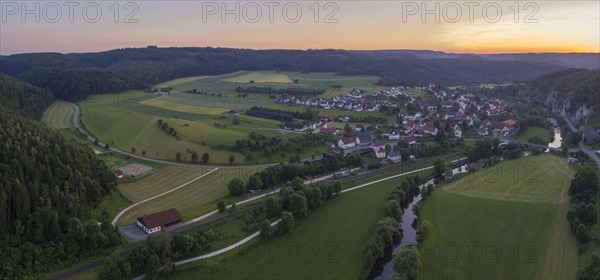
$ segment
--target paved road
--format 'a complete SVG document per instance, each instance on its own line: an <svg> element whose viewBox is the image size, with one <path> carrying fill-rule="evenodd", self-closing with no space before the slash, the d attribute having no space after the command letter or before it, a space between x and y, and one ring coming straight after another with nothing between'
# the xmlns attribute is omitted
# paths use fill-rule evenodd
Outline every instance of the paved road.
<svg viewBox="0 0 600 280"><path fill-rule="evenodd" d="M150 158L134 154L114 148L113 146L108 149L111 152L150 162L168 165L172 165L186 167L197 167L220 168L240 168L240 166L234 165L201 165L168 161ZM71 105L75 109L75 113L73 117L73 123L75 128L79 130L79 132L85 135L88 140L94 143L96 140L96 138L90 135L84 130L81 127L79 122L80 112L80 108L76 104L69 102L65 102ZM244 165L241 167L267 167L277 165L280 163L272 163L270 164L248 165ZM98 141L98 146L104 148L107 144L100 141Z"/></svg>

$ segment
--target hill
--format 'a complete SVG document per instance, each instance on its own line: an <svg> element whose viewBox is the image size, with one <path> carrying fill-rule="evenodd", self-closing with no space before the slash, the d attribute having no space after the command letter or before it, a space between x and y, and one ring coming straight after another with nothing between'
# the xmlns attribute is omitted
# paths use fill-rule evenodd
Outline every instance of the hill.
<svg viewBox="0 0 600 280"><path fill-rule="evenodd" d="M90 212L98 206L101 200L115 189L116 185L114 177L104 163L95 157L91 151L72 141L65 141L62 136L39 123L5 108L0 105L0 142L2 146L0 150L0 246L0 279L19 279L37 277L42 273L57 270L85 258L96 255L121 242L118 235L106 220L100 227L95 221L89 219Z"/></svg>
<svg viewBox="0 0 600 280"><path fill-rule="evenodd" d="M381 76L380 85L425 85L432 82L447 84L459 84L469 82L503 82L533 78L537 75L562 70L563 66L540 62L518 61L498 61L469 57L451 58L432 55L425 59L410 53L400 55L379 51L311 50L254 50L204 47L206 48L148 48L120 49L95 53L75 53L71 54L45 53L20 54L0 57L0 72L11 75L37 86L50 90L57 98L71 100L84 98L90 94L123 91L129 89L142 89L158 83L178 78L201 75L217 75L243 70L271 70L313 72L333 72L350 75L364 74Z"/></svg>
<svg viewBox="0 0 600 280"><path fill-rule="evenodd" d="M55 99L53 95L48 91L22 82L12 77L0 73L0 102L5 108L14 110L19 112L22 114L38 118L41 117L44 111Z"/></svg>

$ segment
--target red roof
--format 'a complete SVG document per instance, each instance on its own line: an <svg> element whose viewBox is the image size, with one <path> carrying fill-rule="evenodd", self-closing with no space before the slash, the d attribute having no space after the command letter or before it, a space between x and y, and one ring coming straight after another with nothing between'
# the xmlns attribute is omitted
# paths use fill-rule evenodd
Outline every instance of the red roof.
<svg viewBox="0 0 600 280"><path fill-rule="evenodd" d="M171 208L157 213L155 213L138 218L138 222L139 221L147 228L154 228L160 226L168 226L177 223L181 221L181 216L175 208Z"/></svg>
<svg viewBox="0 0 600 280"><path fill-rule="evenodd" d="M408 136L404 138L404 142L405 141L408 143L415 141L416 141L416 137L412 136Z"/></svg>
<svg viewBox="0 0 600 280"><path fill-rule="evenodd" d="M342 142L345 144L350 144L355 143L355 139L352 137L345 137L347 138L342 138Z"/></svg>
<svg viewBox="0 0 600 280"><path fill-rule="evenodd" d="M115 169L113 172L115 176L120 177L124 175L124 172L123 171L119 169Z"/></svg>
<svg viewBox="0 0 600 280"><path fill-rule="evenodd" d="M336 128L320 128L319 132L320 131L322 133L334 133L339 130Z"/></svg>
<svg viewBox="0 0 600 280"><path fill-rule="evenodd" d="M513 126L516 125L516 121L511 119L504 121L503 123L509 126Z"/></svg>

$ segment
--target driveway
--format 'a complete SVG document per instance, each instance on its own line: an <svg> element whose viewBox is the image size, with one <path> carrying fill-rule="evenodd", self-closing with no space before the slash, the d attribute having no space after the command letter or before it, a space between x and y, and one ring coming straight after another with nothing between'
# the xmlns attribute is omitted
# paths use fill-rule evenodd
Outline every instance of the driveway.
<svg viewBox="0 0 600 280"><path fill-rule="evenodd" d="M132 225L131 225L119 227L119 231L127 240L130 243L141 241L147 238L147 234L140 228L136 225L134 224Z"/></svg>

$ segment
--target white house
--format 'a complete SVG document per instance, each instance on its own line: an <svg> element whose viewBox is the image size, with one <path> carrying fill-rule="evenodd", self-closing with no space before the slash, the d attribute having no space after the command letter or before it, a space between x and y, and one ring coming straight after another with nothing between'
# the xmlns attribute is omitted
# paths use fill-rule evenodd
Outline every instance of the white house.
<svg viewBox="0 0 600 280"><path fill-rule="evenodd" d="M456 138L462 138L462 129L460 127L456 127L454 130L454 134Z"/></svg>
<svg viewBox="0 0 600 280"><path fill-rule="evenodd" d="M343 149L355 147L356 145L355 139L352 137L344 137L338 141L338 147Z"/></svg>
<svg viewBox="0 0 600 280"><path fill-rule="evenodd" d="M398 140L400 139L400 135L395 131L393 131L388 135L388 139L391 140Z"/></svg>
<svg viewBox="0 0 600 280"><path fill-rule="evenodd" d="M397 151L394 151L389 153L388 158L389 159L393 162L395 163L400 162L402 158L401 153Z"/></svg>

